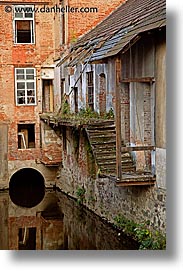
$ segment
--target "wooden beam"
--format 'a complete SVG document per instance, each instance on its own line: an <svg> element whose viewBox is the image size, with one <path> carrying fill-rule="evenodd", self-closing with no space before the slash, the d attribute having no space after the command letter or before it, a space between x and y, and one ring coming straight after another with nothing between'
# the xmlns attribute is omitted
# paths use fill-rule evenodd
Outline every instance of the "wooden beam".
<svg viewBox="0 0 183 275"><path fill-rule="evenodd" d="M145 82L149 83L150 82L155 82L155 78L153 77L141 77L139 78L125 78L120 81L123 83L137 82L141 82L141 83Z"/></svg>
<svg viewBox="0 0 183 275"><path fill-rule="evenodd" d="M130 147L126 146L128 147L123 147L121 148L122 152L126 152L137 151L143 151L152 150L150 151L155 150L156 147L154 146L128 146Z"/></svg>
<svg viewBox="0 0 183 275"><path fill-rule="evenodd" d="M117 179L121 180L122 178L122 173L121 154L121 146L122 142L121 137L121 86L120 82L121 74L121 60L118 56L116 59L115 65L116 77L116 95L115 93L116 99L116 121L116 167Z"/></svg>
<svg viewBox="0 0 183 275"><path fill-rule="evenodd" d="M54 110L54 101L53 88L52 81L50 84L50 112L53 112Z"/></svg>
<svg viewBox="0 0 183 275"><path fill-rule="evenodd" d="M154 185L155 183L156 182L151 180L149 181L139 181L133 182L135 181L129 182L131 181L127 182L116 182L116 186L120 187L121 185L121 187L126 186L145 186Z"/></svg>

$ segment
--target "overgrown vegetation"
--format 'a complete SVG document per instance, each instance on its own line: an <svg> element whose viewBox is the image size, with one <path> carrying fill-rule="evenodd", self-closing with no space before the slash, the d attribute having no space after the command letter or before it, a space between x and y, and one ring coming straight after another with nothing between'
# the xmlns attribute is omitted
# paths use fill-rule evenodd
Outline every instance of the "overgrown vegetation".
<svg viewBox="0 0 183 275"><path fill-rule="evenodd" d="M100 118L99 114L91 109L92 108L88 107L85 109L86 108L81 108L79 112L77 114L78 117L87 118Z"/></svg>
<svg viewBox="0 0 183 275"><path fill-rule="evenodd" d="M110 110L104 114L104 118L107 119L113 119L114 117L114 112L112 108Z"/></svg>
<svg viewBox="0 0 183 275"><path fill-rule="evenodd" d="M101 115L97 112L92 110L90 107L83 108L82 107L78 113L72 113L70 109L69 102L68 104L67 100L64 100L62 103L61 109L59 115L57 116L61 116L64 119L84 120L84 121L92 119L113 119L114 117L114 113L112 108L107 112L102 115Z"/></svg>
<svg viewBox="0 0 183 275"><path fill-rule="evenodd" d="M67 100L65 100L62 102L61 109L61 115L64 117L66 117L70 115L71 114L70 109L69 102L68 104Z"/></svg>
<svg viewBox="0 0 183 275"><path fill-rule="evenodd" d="M118 228L122 229L123 232L132 237L139 242L140 246L139 245L139 250L146 250L144 249L153 250L165 250L166 248L166 237L161 234L161 233L157 231L155 232L151 232L148 227L150 223L151 222L147 221L143 223L138 224L133 221L129 220L123 216L121 215L117 215L114 220L115 220L115 224Z"/></svg>
<svg viewBox="0 0 183 275"><path fill-rule="evenodd" d="M84 187L82 187L78 186L76 192L77 199L77 203L80 205L84 203L85 199L85 195L86 191Z"/></svg>

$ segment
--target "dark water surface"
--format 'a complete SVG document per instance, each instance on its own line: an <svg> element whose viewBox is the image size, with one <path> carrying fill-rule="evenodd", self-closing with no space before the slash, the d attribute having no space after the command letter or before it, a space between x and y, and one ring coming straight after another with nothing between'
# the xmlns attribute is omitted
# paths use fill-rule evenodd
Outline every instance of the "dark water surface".
<svg viewBox="0 0 183 275"><path fill-rule="evenodd" d="M138 250L138 244L115 229L100 218L85 208L78 205L76 201L70 198L61 192L52 190L46 190L44 198L36 207L28 208L17 206L10 199L8 191L0 192L0 249L13 250Z"/></svg>

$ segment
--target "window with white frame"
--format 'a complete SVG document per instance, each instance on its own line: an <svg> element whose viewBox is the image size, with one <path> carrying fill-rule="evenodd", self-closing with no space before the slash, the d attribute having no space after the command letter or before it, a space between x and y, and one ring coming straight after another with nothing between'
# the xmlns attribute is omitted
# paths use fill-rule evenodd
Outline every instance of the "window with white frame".
<svg viewBox="0 0 183 275"><path fill-rule="evenodd" d="M14 43L19 44L31 44L35 43L34 23L34 6L32 5L15 5L14 8L14 22L13 20L14 28Z"/></svg>
<svg viewBox="0 0 183 275"><path fill-rule="evenodd" d="M16 68L15 71L15 87L16 105L35 105L36 103L36 82L35 69L33 68Z"/></svg>

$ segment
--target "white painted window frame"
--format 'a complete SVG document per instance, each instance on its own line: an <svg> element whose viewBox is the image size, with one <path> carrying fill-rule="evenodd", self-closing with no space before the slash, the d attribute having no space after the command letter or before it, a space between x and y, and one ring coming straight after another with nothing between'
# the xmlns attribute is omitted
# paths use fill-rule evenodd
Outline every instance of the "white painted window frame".
<svg viewBox="0 0 183 275"><path fill-rule="evenodd" d="M14 5L13 14L13 22L14 38L14 44L18 44L16 45L23 44L35 44L35 28L34 11L34 5ZM18 43L17 40L17 34L16 21L31 21L31 42L29 43ZM23 15L22 19L21 17L16 17L16 12L15 8L21 8L19 9L23 8L24 10L22 10ZM25 17L25 11L24 11L26 8L30 8L33 12L32 13L32 17Z"/></svg>
<svg viewBox="0 0 183 275"><path fill-rule="evenodd" d="M25 68L15 68L15 92L16 106L33 106L37 105L36 96L36 69L31 67L27 67ZM17 84L17 83L21 83L24 82L25 84L25 103L21 104L18 103ZM26 69L33 69L34 71L34 79L17 79L17 70L20 70L18 69L24 70L24 76L26 76ZM27 86L26 84L29 83L34 83L34 92L35 90L34 99L35 102L33 103L29 103L28 100L27 90Z"/></svg>

